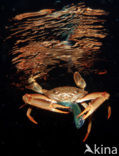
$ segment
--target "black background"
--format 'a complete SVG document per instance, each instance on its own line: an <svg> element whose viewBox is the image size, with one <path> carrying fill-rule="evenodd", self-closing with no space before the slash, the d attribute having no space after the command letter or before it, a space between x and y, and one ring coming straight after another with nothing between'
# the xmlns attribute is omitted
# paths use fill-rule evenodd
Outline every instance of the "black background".
<svg viewBox="0 0 119 156"><path fill-rule="evenodd" d="M82 129L78 130L76 129L72 120L72 115L67 116L39 110L33 112L39 122L38 126L33 124L29 121L25 115L26 110L19 110L19 106L24 103L21 98L24 93L18 89L11 86L9 81L10 67L10 59L8 55L10 45L8 45L3 41L7 35L7 31L5 31L5 27L9 22L9 20L17 14L24 12L35 11L39 10L43 8L55 8L59 9L70 2L63 0L59 3L54 0L35 0L37 1L29 0L11 0L2 0L0 3L0 50L1 54L0 59L0 118L0 127L1 131L0 136L0 143L4 152L10 154L29 154L31 153L36 155L51 154L69 154L74 155L78 153L83 155L85 148L85 143L82 143L83 136L85 135L87 122ZM118 44L119 30L119 4L118 0L107 0L103 0L99 2L96 0L85 1L87 5L96 8L100 8L106 10L110 13L107 18L107 25L108 37L105 39L103 47L104 55L110 60L108 64L108 73L105 77L100 77L101 81L98 85L98 78L96 77L93 78L97 81L96 87L102 90L106 88L111 95L109 102L112 108L112 116L107 122L106 115L106 106L102 107L94 114L93 123L93 127L90 135L86 143L91 146L95 145L93 144L108 146L118 146L119 132L118 124L119 125L118 117L119 111L119 48ZM90 82L87 91L93 83L93 80L90 75ZM102 81L105 85L101 87Z"/></svg>

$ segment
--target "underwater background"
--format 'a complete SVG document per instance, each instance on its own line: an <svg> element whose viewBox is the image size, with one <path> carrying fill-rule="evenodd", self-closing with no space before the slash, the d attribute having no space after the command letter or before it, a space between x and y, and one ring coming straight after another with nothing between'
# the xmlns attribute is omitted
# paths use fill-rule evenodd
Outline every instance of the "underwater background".
<svg viewBox="0 0 119 156"><path fill-rule="evenodd" d="M33 13L43 9L55 9L57 12L63 9L71 12L70 5L75 6L79 1L58 0L39 0L34 1L22 0L1 0L0 3L0 72L1 70L0 79L0 121L1 125L0 142L3 152L9 154L18 154L31 153L36 155L51 154L71 154L73 155L78 153L83 155L85 150L85 145L82 141L85 135L87 126L87 121L81 129L76 129L74 123L72 114L66 115L53 113L43 110L34 109L33 114L34 118L39 122L39 125L35 125L28 120L26 116L26 108L20 109L18 108L23 104L22 97L26 92L32 93L25 86L28 77L32 74L39 74L40 72L41 80L39 77L38 81L44 88L51 89L55 87L64 85L75 86L73 79L73 73L77 70L79 71L87 83L87 87L86 90L90 92L101 91L106 91L110 93L110 99L103 104L93 115L93 123L91 132L85 144L92 145L96 144L113 147L118 145L119 135L118 119L119 101L119 48L118 44L119 32L119 4L118 0L102 0L99 2L95 0L80 1L83 2L87 8L100 9L104 11L100 17L102 20L104 17L104 22L100 20L103 26L99 32L103 31L102 35L88 41L83 37L77 38L73 35L74 31L77 27L77 18L80 24L81 18L75 17L75 21L70 14L65 15L61 14L63 20L69 16L70 21L66 21L66 25L63 25L60 31L58 21L55 21L55 25L49 25L50 29L48 29L47 33L40 27L36 30L32 30L32 21L42 21L42 17L34 15L29 17L28 13L25 18L19 20L20 16L16 16L28 12ZM41 50L40 56L42 57L42 63L37 62L38 55L30 56L31 52L38 52L34 50L39 46L36 41L45 47L44 54ZM28 60L33 58L37 61L34 63L38 68L32 69L30 64L23 63L25 59ZM112 108L112 117L107 121L107 107L108 103ZM92 42L89 44L97 43L96 49L94 46L87 45L83 47L85 43L80 41ZM28 30L28 35L24 29L24 31L17 34L18 31L29 26L31 31ZM53 46L45 42L47 37L49 41L54 39ZM77 55L77 47L81 49L81 56ZM25 40L24 44L19 44L18 40ZM32 49L29 48L32 43L36 46ZM57 41L59 39L61 43L61 50ZM43 57L46 50L48 53L47 57ZM64 33L65 28L71 32ZM42 30L41 35L39 32L35 33L37 30ZM78 39L80 45L76 45ZM23 39L23 34L27 38ZM26 43L30 43L28 48ZM48 60L52 61L48 65ZM93 32L91 33L98 34L97 32ZM71 39L67 38L72 35ZM52 17L52 21L54 21L53 15ZM27 54L31 57L26 57ZM23 52L22 56L19 55ZM18 19L14 19L15 16ZM60 59L58 57L60 53ZM45 61L45 67L43 65Z"/></svg>

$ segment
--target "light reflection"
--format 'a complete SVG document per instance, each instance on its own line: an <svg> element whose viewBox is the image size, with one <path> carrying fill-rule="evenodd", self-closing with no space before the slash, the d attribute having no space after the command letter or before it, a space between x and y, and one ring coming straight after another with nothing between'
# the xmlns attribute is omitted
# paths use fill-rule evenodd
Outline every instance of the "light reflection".
<svg viewBox="0 0 119 156"><path fill-rule="evenodd" d="M80 3L76 5L67 6L61 10L48 9L44 9L37 12L23 13L14 17L14 24L8 28L11 33L11 35L6 39L15 41L11 52L12 56L12 62L15 66L17 70L17 73L23 72L27 78L33 75L38 75L42 78L46 76L48 72L55 68L55 65L59 65L60 67L64 67L68 69L68 71L73 72L72 68L80 72L89 72L94 71L98 73L98 69L94 69L93 65L99 59L97 54L101 53L100 49L102 45L102 40L107 35L105 31L104 25L105 19L100 17L108 15L105 11L98 9L93 9L86 7L84 3ZM23 75L20 75L22 80Z"/></svg>

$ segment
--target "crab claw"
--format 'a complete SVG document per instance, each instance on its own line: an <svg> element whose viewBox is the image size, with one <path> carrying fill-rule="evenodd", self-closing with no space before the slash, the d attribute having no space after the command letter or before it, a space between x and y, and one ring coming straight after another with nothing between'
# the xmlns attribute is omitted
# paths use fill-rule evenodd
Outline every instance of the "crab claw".
<svg viewBox="0 0 119 156"><path fill-rule="evenodd" d="M80 118L82 115L82 119L85 120L88 116L92 114L93 108L92 104L91 106L90 104L86 109L77 116L77 118ZM83 114L88 113L85 115Z"/></svg>
<svg viewBox="0 0 119 156"><path fill-rule="evenodd" d="M72 107L71 108L74 115L74 119L76 127L77 129L78 127L78 129L82 127L85 121L82 117L81 115L78 119L77 116L77 115L81 113L81 110L78 104L72 104Z"/></svg>
<svg viewBox="0 0 119 156"><path fill-rule="evenodd" d="M84 120L90 116L102 103L103 105L103 102L107 100L108 98L109 100L109 95L110 97L109 93L105 92L94 92L96 93L92 93L87 95L80 100L81 102L91 100L91 101L88 106L84 109L84 111L80 113L77 117L78 118L82 116L82 117ZM111 111L111 106L108 110L108 119L110 117Z"/></svg>

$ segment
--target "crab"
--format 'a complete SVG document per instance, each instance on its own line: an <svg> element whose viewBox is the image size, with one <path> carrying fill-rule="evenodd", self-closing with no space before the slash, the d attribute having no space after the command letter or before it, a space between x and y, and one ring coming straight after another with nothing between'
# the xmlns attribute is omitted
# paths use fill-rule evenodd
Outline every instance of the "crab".
<svg viewBox="0 0 119 156"><path fill-rule="evenodd" d="M30 89L38 93L36 94L26 94L23 96L23 100L27 105L28 103L29 107L26 114L29 119L35 124L38 124L31 115L32 108L35 107L46 110L58 113L69 114L67 113L73 112L74 118L75 123L77 128L80 128L83 124L86 119L89 118L89 122L86 135L84 139L82 140L84 141L86 140L91 130L92 121L91 118L92 114L107 100L108 100L110 96L109 93L105 92L97 92L89 93L89 95L87 91L85 91L86 86L86 82L85 81L79 73L80 72L75 72L73 76L75 83L77 87L69 86L65 86L54 88L50 90L43 89L36 81L34 77L30 77L28 81L29 81L30 85ZM109 105L108 110L108 118L110 117L111 113L111 108ZM82 110L81 111L81 106L84 109Z"/></svg>

